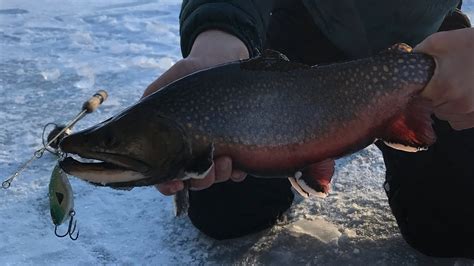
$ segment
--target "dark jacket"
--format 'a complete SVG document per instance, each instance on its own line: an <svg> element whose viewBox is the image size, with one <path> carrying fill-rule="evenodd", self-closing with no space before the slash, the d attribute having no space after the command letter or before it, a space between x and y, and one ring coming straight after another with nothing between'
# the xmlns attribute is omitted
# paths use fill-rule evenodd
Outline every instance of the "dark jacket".
<svg viewBox="0 0 474 266"><path fill-rule="evenodd" d="M302 0L315 23L326 36L340 49L352 57L362 57L386 48L394 43L403 42L415 45L431 34L437 31L446 15L455 9L460 0L404 0L392 1L370 0ZM187 56L197 35L206 29L219 29L233 34L243 41L253 56L261 50L265 42L266 30L273 8L278 8L278 0L184 0L180 16L181 34L181 45L183 56Z"/></svg>

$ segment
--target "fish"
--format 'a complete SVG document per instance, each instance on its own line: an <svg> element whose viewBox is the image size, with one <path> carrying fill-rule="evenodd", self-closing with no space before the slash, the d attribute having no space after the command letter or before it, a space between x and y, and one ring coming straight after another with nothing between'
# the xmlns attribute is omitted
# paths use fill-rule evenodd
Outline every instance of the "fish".
<svg viewBox="0 0 474 266"><path fill-rule="evenodd" d="M380 139L394 148L413 152L425 150L436 141L431 118L432 110L430 101L421 97L420 93L430 81L435 69L435 61L430 55L414 52L407 44L398 44L385 51L370 57L332 64L311 66L290 61L281 52L267 51L255 58L233 62L202 70L179 79L148 96L114 116L92 127L65 137L59 144L61 150L69 155L59 163L65 172L97 185L124 188L158 184L171 180L199 179L205 177L213 165L213 157L230 156L234 167L257 177L292 177L291 182L304 193L310 192L328 194L334 169L334 160L358 151ZM83 158L94 159L94 162L84 162Z"/></svg>

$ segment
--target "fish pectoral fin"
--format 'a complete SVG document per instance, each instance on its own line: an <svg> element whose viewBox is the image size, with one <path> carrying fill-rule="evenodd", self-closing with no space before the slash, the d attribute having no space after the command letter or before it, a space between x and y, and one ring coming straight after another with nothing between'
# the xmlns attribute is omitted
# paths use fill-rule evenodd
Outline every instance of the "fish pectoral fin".
<svg viewBox="0 0 474 266"><path fill-rule="evenodd" d="M425 150L436 141L436 136L432 127L432 121L431 116L432 112L431 101L418 97L413 99L404 112L393 118L393 122L385 129L382 139L386 145L395 149L410 152L415 152Z"/></svg>
<svg viewBox="0 0 474 266"><path fill-rule="evenodd" d="M207 175L211 170L214 164L213 162L214 148L214 143L210 143L203 151L196 154L193 154L193 158L190 163L186 168L184 172L184 179L201 179L207 176Z"/></svg>
<svg viewBox="0 0 474 266"><path fill-rule="evenodd" d="M188 211L189 207L189 181L185 181L184 183L185 187L183 190L177 192L174 196L175 215L178 217L186 215Z"/></svg>
<svg viewBox="0 0 474 266"><path fill-rule="evenodd" d="M296 172L294 177L289 178L290 182L297 192L301 194L303 197L307 197L310 195L314 195L320 197L326 197L330 190L330 184L332 177L334 173L334 166L335 164L333 159L327 159L322 161L312 164L306 167L301 171Z"/></svg>

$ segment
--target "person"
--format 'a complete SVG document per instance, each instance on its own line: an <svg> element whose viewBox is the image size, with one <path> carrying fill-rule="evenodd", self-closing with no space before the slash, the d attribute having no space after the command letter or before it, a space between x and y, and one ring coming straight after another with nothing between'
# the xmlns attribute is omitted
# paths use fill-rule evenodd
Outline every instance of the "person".
<svg viewBox="0 0 474 266"><path fill-rule="evenodd" d="M460 10L462 3L457 0L363 1L301 0L256 1L246 0L184 0L180 15L180 29L183 58L151 84L144 92L145 96L173 81L195 71L223 63L258 56L265 48L280 51L291 60L311 65L334 62L369 56L399 42L404 42L416 47L415 51L432 55L436 62L436 69L433 77L421 95L431 100L434 112L434 127L438 141L426 151L415 153L400 152L377 142L382 151L386 167L386 181L384 186L392 210L404 239L414 248L427 255L442 257L459 257L474 258L474 29L470 28L470 21ZM215 158L214 167L204 180L190 180L189 202L189 216L193 224L204 233L216 239L228 239L255 232L272 226L281 214L290 207L294 196L286 179L256 179L232 167L232 159L228 157ZM171 195L184 188L183 182L175 180L156 186L162 194Z"/></svg>

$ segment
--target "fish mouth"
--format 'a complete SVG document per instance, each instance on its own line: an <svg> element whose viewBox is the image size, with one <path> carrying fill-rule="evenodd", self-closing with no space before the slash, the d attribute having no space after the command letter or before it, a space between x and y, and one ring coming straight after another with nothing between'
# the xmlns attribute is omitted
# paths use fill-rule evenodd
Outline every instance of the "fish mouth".
<svg viewBox="0 0 474 266"><path fill-rule="evenodd" d="M76 154L81 158L76 159L71 156L69 156L60 161L60 167L69 174L90 182L98 184L107 185L121 183L128 183L146 178L146 174L150 168L146 163L129 157L129 156L104 152L90 152L86 153L80 153Z"/></svg>

